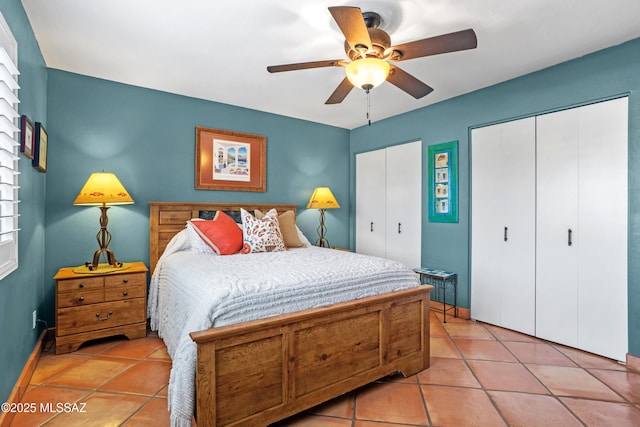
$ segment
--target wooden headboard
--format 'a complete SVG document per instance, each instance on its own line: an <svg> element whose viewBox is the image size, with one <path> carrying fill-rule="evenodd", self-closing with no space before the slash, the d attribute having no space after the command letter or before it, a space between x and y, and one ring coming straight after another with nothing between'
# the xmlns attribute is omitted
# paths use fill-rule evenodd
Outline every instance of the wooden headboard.
<svg viewBox="0 0 640 427"><path fill-rule="evenodd" d="M240 211L240 207L252 213L257 209L264 212L274 208L280 213L290 210L296 211L298 205L290 204L252 204L228 203L183 202L150 202L150 271L153 272L157 262L167 245L173 236L185 228L186 222L193 218L200 218L202 213L209 211L214 211L221 210L227 212Z"/></svg>

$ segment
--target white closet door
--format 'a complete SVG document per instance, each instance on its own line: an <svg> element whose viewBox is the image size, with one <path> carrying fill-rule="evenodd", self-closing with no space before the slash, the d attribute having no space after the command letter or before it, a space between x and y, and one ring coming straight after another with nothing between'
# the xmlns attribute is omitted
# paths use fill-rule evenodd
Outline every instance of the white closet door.
<svg viewBox="0 0 640 427"><path fill-rule="evenodd" d="M472 130L472 242L471 315L475 319L532 334L535 326L535 122L533 117L497 125Z"/></svg>
<svg viewBox="0 0 640 427"><path fill-rule="evenodd" d="M356 252L376 256L385 257L386 253L385 233L386 211L386 183L385 150L377 150L356 155Z"/></svg>
<svg viewBox="0 0 640 427"><path fill-rule="evenodd" d="M556 342L576 347L578 334L577 314L578 306L578 255L581 232L578 228L577 200L578 196L578 112L575 108L559 112L544 115L537 117L537 209L536 298L537 314L536 323L536 336Z"/></svg>
<svg viewBox="0 0 640 427"><path fill-rule="evenodd" d="M628 104L627 97L538 117L538 181L537 299L536 336L620 360L625 360L628 345L627 294L627 244Z"/></svg>
<svg viewBox="0 0 640 427"><path fill-rule="evenodd" d="M579 109L579 166L578 211L580 252L578 263L579 280L578 307L578 347L587 351L624 361L628 350L627 252L628 166L628 97L591 105Z"/></svg>
<svg viewBox="0 0 640 427"><path fill-rule="evenodd" d="M400 261L410 268L416 268L421 266L421 208L422 196L421 191L422 169L422 144L420 140L415 142L394 146L386 149L386 199L387 203L386 226L386 257L395 260Z"/></svg>
<svg viewBox="0 0 640 427"><path fill-rule="evenodd" d="M471 275L471 318L497 325L501 324L500 318L502 273L501 264L498 260L502 253L503 239L501 228L504 227L502 219L497 213L499 209L495 204L497 198L495 188L502 181L500 164L501 160L501 132L500 125L472 129L471 154L472 161L471 182L472 189L471 206L472 219L471 230L471 242L472 246L471 257L472 264Z"/></svg>
<svg viewBox="0 0 640 427"><path fill-rule="evenodd" d="M499 201L505 201L497 204L498 209L504 209L504 226L508 227L507 240L503 245L503 255L500 260L504 263L501 292L503 304L501 308L502 323L505 327L529 334L535 334L535 234L535 118L528 118L504 124L502 128L502 183L498 190Z"/></svg>

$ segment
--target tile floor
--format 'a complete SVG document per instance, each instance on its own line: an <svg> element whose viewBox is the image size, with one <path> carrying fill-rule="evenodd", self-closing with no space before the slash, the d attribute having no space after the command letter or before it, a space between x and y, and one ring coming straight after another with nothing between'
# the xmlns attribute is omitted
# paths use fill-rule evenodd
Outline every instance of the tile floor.
<svg viewBox="0 0 640 427"><path fill-rule="evenodd" d="M617 426L640 426L640 373L613 361L489 325L449 317L444 325L441 314L431 312L431 367L415 376L386 378L277 424L278 427L307 426L394 427L409 426ZM23 403L77 403L77 410L86 402L85 413L40 411L15 415L12 426L160 426L169 424L166 407L167 387L171 362L160 339L150 336L140 340L110 339L83 346L76 352L55 357L50 343L43 353L24 398Z"/></svg>

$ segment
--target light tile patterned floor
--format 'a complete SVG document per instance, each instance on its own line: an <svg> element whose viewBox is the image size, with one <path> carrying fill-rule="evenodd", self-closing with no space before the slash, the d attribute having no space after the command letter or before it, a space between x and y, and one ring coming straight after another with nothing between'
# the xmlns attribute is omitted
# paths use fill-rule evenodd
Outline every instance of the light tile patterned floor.
<svg viewBox="0 0 640 427"><path fill-rule="evenodd" d="M379 427L424 426L562 426L640 426L640 373L614 361L550 343L494 326L448 317L446 324L442 323L442 314L431 312L431 367L410 378L390 377L366 386L277 424L278 427L317 426ZM104 340L84 346L76 352L55 357L50 344L42 356L22 402L29 403L86 403L85 412L42 412L17 414L12 426L102 426L111 425L160 427L169 424L166 397L171 361L161 340L151 336L131 341L121 338Z"/></svg>

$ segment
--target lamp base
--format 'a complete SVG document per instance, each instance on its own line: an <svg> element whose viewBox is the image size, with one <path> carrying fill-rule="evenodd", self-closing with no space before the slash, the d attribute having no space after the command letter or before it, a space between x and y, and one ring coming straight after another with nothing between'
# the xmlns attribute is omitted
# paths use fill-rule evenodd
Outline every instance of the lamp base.
<svg viewBox="0 0 640 427"><path fill-rule="evenodd" d="M72 271L77 274L103 274L115 272L124 270L128 269L132 267L132 263L124 263L119 267L114 267L108 264L101 264L96 268L92 267L92 263L87 263L93 269L91 269L86 265L75 267Z"/></svg>
<svg viewBox="0 0 640 427"><path fill-rule="evenodd" d="M92 262L85 262L85 266L91 271L93 271L97 269L99 265L100 256L105 253L107 257L107 264L115 268L121 268L124 264L121 262L117 262L113 251L107 248L99 248L94 254Z"/></svg>
<svg viewBox="0 0 640 427"><path fill-rule="evenodd" d="M107 212L109 208L104 202L100 208L101 210L100 222L101 228L96 237L99 247L99 248L94 254L92 262L86 262L85 265L90 271L96 270L99 265L100 255L106 254L108 265L117 268L122 267L123 263L118 263L115 258L114 252L107 248L111 240L111 235L107 229L108 221Z"/></svg>
<svg viewBox="0 0 640 427"><path fill-rule="evenodd" d="M326 232L325 219L325 209L320 209L320 224L317 230L319 237L316 241L314 245L321 247L330 248L329 241L324 237Z"/></svg>

